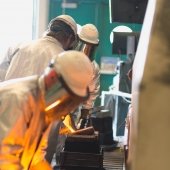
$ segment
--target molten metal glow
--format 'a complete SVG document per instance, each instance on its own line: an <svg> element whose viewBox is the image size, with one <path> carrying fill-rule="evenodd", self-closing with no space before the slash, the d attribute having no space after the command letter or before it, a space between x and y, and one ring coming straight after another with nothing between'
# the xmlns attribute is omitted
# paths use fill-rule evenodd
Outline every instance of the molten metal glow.
<svg viewBox="0 0 170 170"><path fill-rule="evenodd" d="M53 108L57 106L61 101L59 100L57 101L45 108L45 111L48 111Z"/></svg>
<svg viewBox="0 0 170 170"><path fill-rule="evenodd" d="M72 123L70 115L67 115L64 120L63 122L66 127L72 132L75 132L74 128L72 127Z"/></svg>

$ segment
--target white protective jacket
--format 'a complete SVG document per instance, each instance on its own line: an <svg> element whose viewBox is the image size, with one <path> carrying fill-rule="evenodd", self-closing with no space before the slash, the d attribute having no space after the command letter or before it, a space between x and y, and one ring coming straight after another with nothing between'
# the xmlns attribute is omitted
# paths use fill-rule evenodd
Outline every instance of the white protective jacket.
<svg viewBox="0 0 170 170"><path fill-rule="evenodd" d="M47 124L45 122L45 113L43 112L44 108L44 101L43 90L39 86L38 80L38 76L30 76L32 77L22 78L14 82L11 80L4 82L0 84L0 170L28 170L30 166L36 164L44 158L44 154L42 148L47 146L48 132ZM41 149L39 149L39 145L41 142Z"/></svg>
<svg viewBox="0 0 170 170"><path fill-rule="evenodd" d="M83 103L82 108L86 109L90 109L93 108L94 104L95 101L99 94L100 84L100 70L98 65L96 61L94 60L92 61L93 71L93 76L90 84L89 85L90 94L89 99L85 102Z"/></svg>
<svg viewBox="0 0 170 170"><path fill-rule="evenodd" d="M37 40L31 41L32 42L22 46L19 50L13 57L6 74L5 79L6 80L28 76L31 76L36 74L41 75L46 67L47 67L51 59L55 56L64 51L64 50L60 42L59 42L54 38L49 36L45 36Z"/></svg>

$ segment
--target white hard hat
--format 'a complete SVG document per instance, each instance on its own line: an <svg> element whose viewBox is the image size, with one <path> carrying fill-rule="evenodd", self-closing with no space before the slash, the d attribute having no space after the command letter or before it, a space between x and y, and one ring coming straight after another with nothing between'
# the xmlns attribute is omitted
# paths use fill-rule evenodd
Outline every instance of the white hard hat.
<svg viewBox="0 0 170 170"><path fill-rule="evenodd" d="M56 17L55 20L60 20L68 24L72 29L75 35L77 34L77 25L75 21L71 16L67 15L60 15Z"/></svg>
<svg viewBox="0 0 170 170"><path fill-rule="evenodd" d="M54 63L56 71L61 74L64 80L67 84L70 89L76 94L80 96L85 96L87 95L87 91L88 85L89 85L92 78L92 71L93 73L92 65L90 61L86 55L82 52L72 50L68 50L70 51L63 52L58 55L55 60L55 63Z"/></svg>
<svg viewBox="0 0 170 170"><path fill-rule="evenodd" d="M99 42L99 34L97 28L92 24L87 24L83 26L82 27L80 33L78 34L80 39L81 39L86 42L88 42L94 44L98 44Z"/></svg>

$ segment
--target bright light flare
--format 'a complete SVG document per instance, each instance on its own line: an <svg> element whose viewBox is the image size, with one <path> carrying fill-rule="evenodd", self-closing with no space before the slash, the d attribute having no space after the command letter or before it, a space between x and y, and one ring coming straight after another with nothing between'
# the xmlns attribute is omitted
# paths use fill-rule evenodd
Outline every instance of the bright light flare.
<svg viewBox="0 0 170 170"><path fill-rule="evenodd" d="M57 105L62 101L58 100L44 109L46 110L44 111L49 111L51 109L57 106Z"/></svg>

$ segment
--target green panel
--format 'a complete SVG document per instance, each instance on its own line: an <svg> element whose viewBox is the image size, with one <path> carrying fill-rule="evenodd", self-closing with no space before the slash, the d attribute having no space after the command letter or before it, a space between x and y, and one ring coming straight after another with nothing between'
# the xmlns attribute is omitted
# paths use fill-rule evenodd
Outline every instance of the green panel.
<svg viewBox="0 0 170 170"><path fill-rule="evenodd" d="M102 89L102 90L107 91L108 91L108 84L109 86L112 85L114 76L115 75L111 75L107 74L109 75L105 74L101 74L100 79L101 79Z"/></svg>
<svg viewBox="0 0 170 170"><path fill-rule="evenodd" d="M61 0L50 0L50 12L49 19L51 19L56 16L59 15L63 14L67 14L73 17L78 24L83 25L87 23L92 23L96 25L97 24L96 17L97 15L98 17L98 11L97 6L99 5L100 1L100 0L76 0L72 1L77 3L77 8L73 9L75 8L71 9L67 8L63 10L61 7L61 5L63 1ZM69 2L68 0L67 2Z"/></svg>
<svg viewBox="0 0 170 170"><path fill-rule="evenodd" d="M53 18L61 14L62 14L61 1L62 0L56 1L58 0L50 0L49 7L49 21Z"/></svg>
<svg viewBox="0 0 170 170"><path fill-rule="evenodd" d="M98 64L100 65L100 60L102 56L117 57L119 56L117 55L113 55L112 52L112 45L110 42L110 34L113 29L117 26L121 25L125 25L129 27L134 31L140 31L141 29L141 25L139 24L116 23L110 23L109 18L109 0L70 0L73 2L77 2L78 6L76 9L65 9L65 11L62 10L61 6L62 0L50 0L49 20L63 13L70 15L75 19L75 21L81 25L88 24L86 23L91 23L95 25L98 29L99 33L100 43L97 50L95 58ZM100 81L101 87L100 91L101 90L108 90L109 87L112 83L113 79L113 75L103 75L102 73ZM119 58L122 60L126 60L126 55L123 55ZM96 103L100 105L100 99L98 99ZM66 1L69 2L69 0Z"/></svg>

